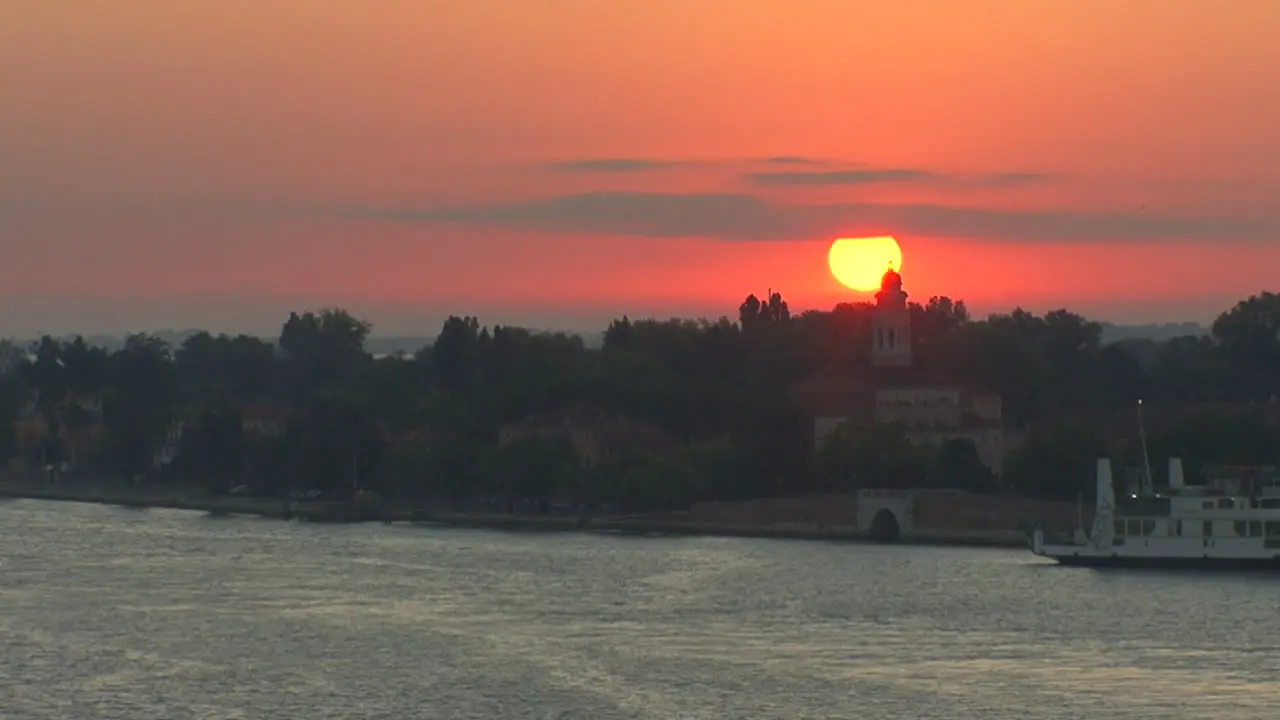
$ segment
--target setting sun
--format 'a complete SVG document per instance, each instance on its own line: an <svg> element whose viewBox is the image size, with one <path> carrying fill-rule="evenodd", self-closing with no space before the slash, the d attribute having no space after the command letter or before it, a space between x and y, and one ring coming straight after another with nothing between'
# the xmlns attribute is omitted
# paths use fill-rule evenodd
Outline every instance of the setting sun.
<svg viewBox="0 0 1280 720"><path fill-rule="evenodd" d="M890 236L866 238L841 238L833 242L828 254L829 265L833 276L842 284L855 291L865 292L878 289L885 271L890 268L901 271L903 258L902 251L896 239Z"/></svg>

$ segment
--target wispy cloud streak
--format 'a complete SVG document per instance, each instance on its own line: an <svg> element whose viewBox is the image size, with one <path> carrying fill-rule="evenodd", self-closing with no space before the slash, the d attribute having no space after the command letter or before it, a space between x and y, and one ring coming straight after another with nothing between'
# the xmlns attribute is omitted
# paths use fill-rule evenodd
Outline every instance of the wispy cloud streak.
<svg viewBox="0 0 1280 720"><path fill-rule="evenodd" d="M657 237L700 237L731 241L774 241L823 239L841 235L899 233L927 237L977 238L1011 242L1120 242L1228 240L1257 241L1280 239L1280 222L1138 213L1099 213L1058 210L1011 210L919 204L852 203L817 205L780 204L751 194L718 193L688 194L629 192L593 192L519 202L453 207L402 208L362 208L348 213L357 217L401 222L494 224L545 231Z"/></svg>

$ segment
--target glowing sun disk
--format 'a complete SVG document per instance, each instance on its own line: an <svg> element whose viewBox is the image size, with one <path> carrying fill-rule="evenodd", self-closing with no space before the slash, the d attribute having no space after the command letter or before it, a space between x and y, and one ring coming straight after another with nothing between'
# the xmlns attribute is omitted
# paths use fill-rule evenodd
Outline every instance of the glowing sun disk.
<svg viewBox="0 0 1280 720"><path fill-rule="evenodd" d="M890 236L864 238L843 238L833 241L828 254L829 267L834 277L842 284L855 291L864 292L879 289L884 272L890 268L900 272L904 256L896 239Z"/></svg>

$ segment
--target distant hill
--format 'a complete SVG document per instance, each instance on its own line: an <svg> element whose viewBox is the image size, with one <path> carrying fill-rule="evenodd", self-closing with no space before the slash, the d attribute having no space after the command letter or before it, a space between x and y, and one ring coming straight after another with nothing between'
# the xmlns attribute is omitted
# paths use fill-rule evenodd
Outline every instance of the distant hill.
<svg viewBox="0 0 1280 720"><path fill-rule="evenodd" d="M403 353L412 354L434 342L436 336L373 336L366 340L365 347L368 352L375 355L391 355ZM113 351L118 349L124 344L125 335L87 335L83 337L88 344ZM173 347L180 345L189 337L201 331L193 329L186 330L163 330L150 333ZM589 332L587 333L569 333L581 337L587 348L599 348L603 344L603 332ZM29 346L39 340L29 338L14 341L20 346ZM75 335L67 335L56 338L65 341L71 341Z"/></svg>
<svg viewBox="0 0 1280 720"><path fill-rule="evenodd" d="M364 346L368 352L375 355L392 355L402 353L412 354L424 347L431 345L435 340L435 336L398 336L378 337L374 336L367 339ZM567 334L580 337L587 349L597 349L602 347L604 334L600 332L570 332ZM560 332L553 330L546 330L543 332Z"/></svg>
<svg viewBox="0 0 1280 720"><path fill-rule="evenodd" d="M1103 344L1127 340L1150 340L1158 342L1166 341L1177 337L1209 335L1209 329L1197 323L1190 322L1155 324L1123 325L1102 322L1102 340Z"/></svg>
<svg viewBox="0 0 1280 720"><path fill-rule="evenodd" d="M126 335L89 334L83 336L87 344L113 351L120 349L124 343ZM198 330L163 330L150 333L173 347L179 345L190 336L196 334ZM40 338L27 338L14 341L23 346L35 345ZM76 334L68 334L54 337L58 340L66 342L74 339Z"/></svg>

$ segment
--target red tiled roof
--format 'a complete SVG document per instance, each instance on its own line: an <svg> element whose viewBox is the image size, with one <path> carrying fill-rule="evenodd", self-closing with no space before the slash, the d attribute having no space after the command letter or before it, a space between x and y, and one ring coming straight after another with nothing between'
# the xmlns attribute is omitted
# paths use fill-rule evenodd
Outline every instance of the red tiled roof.
<svg viewBox="0 0 1280 720"><path fill-rule="evenodd" d="M279 422L287 421L292 415L292 410L289 406L269 404L257 404L246 406L242 412L242 419L246 421Z"/></svg>

